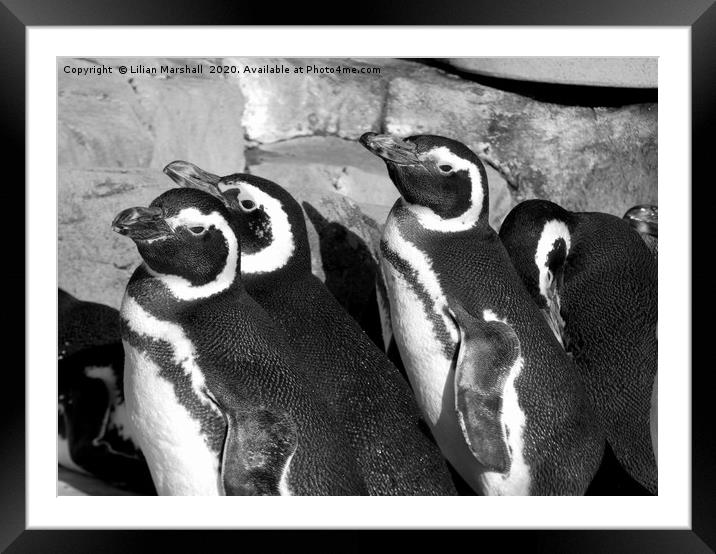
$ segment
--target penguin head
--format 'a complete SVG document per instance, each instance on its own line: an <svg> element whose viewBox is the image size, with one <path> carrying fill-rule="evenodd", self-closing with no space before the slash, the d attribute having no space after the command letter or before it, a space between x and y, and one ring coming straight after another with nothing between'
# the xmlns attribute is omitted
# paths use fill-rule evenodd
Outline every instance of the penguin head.
<svg viewBox="0 0 716 554"><path fill-rule="evenodd" d="M202 292L218 292L240 283L240 263L239 259L240 231L236 222L225 205L219 199L199 190L189 189L172 189L159 196L147 207L135 207L124 210L117 215L112 224L113 231L133 239L150 273L159 278L179 297L192 296L196 297L203 296Z"/></svg>
<svg viewBox="0 0 716 554"><path fill-rule="evenodd" d="M415 212L425 226L436 230L455 231L468 229L479 223L487 224L488 206L488 190L485 169L475 153L458 141L436 135L417 135L402 139L389 135L379 135L375 133L364 133L359 141L370 151L385 161L390 177L403 198Z"/></svg>
<svg viewBox="0 0 716 554"><path fill-rule="evenodd" d="M560 340L564 325L560 312L560 293L563 283L564 271L568 255L572 246L572 214L554 203L538 199L524 201L516 206L507 216L503 222L499 232L499 236L509 255L516 270L532 297L543 311L551 327Z"/></svg>
<svg viewBox="0 0 716 554"><path fill-rule="evenodd" d="M163 171L179 185L201 189L221 198L239 224L241 233L241 259L242 275L246 278L256 275L280 272L311 272L310 251L305 221L301 206L284 188L270 180L244 173L237 173L221 177L209 173L188 162L175 161L165 167Z"/></svg>
<svg viewBox="0 0 716 554"><path fill-rule="evenodd" d="M649 235L654 237L658 237L658 207L654 205L637 205L628 210L623 217L634 228L643 235Z"/></svg>

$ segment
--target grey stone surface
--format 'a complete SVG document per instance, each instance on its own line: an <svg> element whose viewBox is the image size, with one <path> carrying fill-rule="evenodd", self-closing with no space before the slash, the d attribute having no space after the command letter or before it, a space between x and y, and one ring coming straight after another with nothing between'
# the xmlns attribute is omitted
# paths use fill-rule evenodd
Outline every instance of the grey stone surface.
<svg viewBox="0 0 716 554"><path fill-rule="evenodd" d="M552 83L598 86L643 88L655 88L659 85L657 72L658 58L631 58L627 57L589 58L572 58L566 57L536 58L532 57L512 58L500 57L502 58L449 58L444 60L450 65L460 70L482 75L504 78Z"/></svg>
<svg viewBox="0 0 716 554"><path fill-rule="evenodd" d="M126 285L133 271L141 261L133 241L112 231L111 224L116 214L127 207L146 206L156 197L173 186L171 182L159 169L102 169L60 168L58 184L59 197L58 212L58 285L82 300L98 302L114 307L119 308Z"/></svg>
<svg viewBox="0 0 716 554"><path fill-rule="evenodd" d="M644 104L617 108L583 108L540 103L521 96L484 87L415 62L384 59L345 60L236 58L191 60L180 58L141 60L147 68L165 64L209 67L217 63L256 68L276 64L294 69L340 64L350 68L380 67L380 75L253 74L157 76L152 75L80 77L59 73L59 165L90 167L161 167L173 159L186 159L220 174L244 169L244 131L251 144L280 155L276 158L262 161L262 170L280 182L291 158L303 165L302 179L330 183L334 190L355 199L367 213L382 222L392 187L364 186L374 179L376 162L330 146L327 150L291 142L298 137L322 139L327 135L354 140L367 130L392 132L403 135L426 132L446 135L464 141L497 170L489 175L493 200L504 199L502 180L510 184L514 201L535 197L548 198L575 210L600 210L619 215L633 203L656 202L656 106ZM73 66L139 64L138 59L70 60ZM493 225L497 227L511 202L502 202L501 207L493 207ZM579 60L559 60L587 71ZM466 63L498 63L494 60L462 60ZM598 73L598 59L589 66ZM649 66L650 60L631 60Z"/></svg>
<svg viewBox="0 0 716 554"><path fill-rule="evenodd" d="M68 166L140 167L150 165L155 137L145 125L139 104L129 83L121 75L81 76L64 73L64 66L94 68L97 64L91 61L79 60L58 60L58 163L59 167Z"/></svg>
<svg viewBox="0 0 716 554"><path fill-rule="evenodd" d="M242 121L249 139L261 143L268 143L300 136L317 135L332 135L343 138L358 138L363 132L380 130L388 83L397 76L405 76L433 71L417 63L383 58L361 59L344 59L226 58L226 63L238 65L241 69L238 80L246 101L246 107ZM325 74L305 73L309 67L337 66L356 68L380 67L380 74ZM244 73L244 67L259 69L265 66L286 66L292 72L280 75ZM294 73L295 69L303 69L303 74Z"/></svg>
<svg viewBox="0 0 716 554"><path fill-rule="evenodd" d="M131 84L145 112L148 123L155 138L149 166L162 168L168 163L177 159L191 160L199 166L213 167L219 173L226 173L244 166L244 134L241 124L241 116L243 112L243 98L237 84L227 79L188 78L178 79L160 79L150 76L141 76L134 79Z"/></svg>
<svg viewBox="0 0 716 554"><path fill-rule="evenodd" d="M208 71L208 67L220 63L222 58L196 57L198 58L174 57L168 57L156 58L148 57L144 58L128 57L121 57L105 57L85 58L96 63L110 66L116 68L123 66L141 65L150 68L155 68L159 71L162 66L171 66L175 68L186 66L193 67L204 66L205 75L212 77Z"/></svg>
<svg viewBox="0 0 716 554"><path fill-rule="evenodd" d="M512 188L515 199L546 198L574 211L595 210L620 216L634 204L657 203L657 107L653 104L634 105L621 108L593 108L561 106L543 103L459 79L435 74L429 79L395 79L391 81L385 115L385 130L400 135L426 133L447 134L465 143L501 172Z"/></svg>
<svg viewBox="0 0 716 554"><path fill-rule="evenodd" d="M273 180L298 196L315 199L327 193L347 196L356 202L366 214L382 224L398 196L397 192L387 175L385 165L357 142L328 137L306 137L263 146L249 150L247 154L247 165L251 173Z"/></svg>
<svg viewBox="0 0 716 554"><path fill-rule="evenodd" d="M142 61L137 59L113 58L90 60L62 60L58 62L59 124L59 165L89 167L161 167L176 159L189 159L198 164L214 167L219 172L243 167L244 134L241 124L243 97L235 79L206 73L211 63L201 60L165 59ZM203 75L119 74L116 70L110 75L93 75L81 76L64 73L64 66L93 67L100 64L116 67L122 65L154 68L163 65L179 67L202 65L206 70Z"/></svg>

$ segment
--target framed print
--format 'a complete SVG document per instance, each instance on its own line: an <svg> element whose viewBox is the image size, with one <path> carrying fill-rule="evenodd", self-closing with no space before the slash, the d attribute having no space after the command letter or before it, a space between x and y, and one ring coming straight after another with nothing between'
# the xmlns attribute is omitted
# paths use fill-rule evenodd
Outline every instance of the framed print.
<svg viewBox="0 0 716 554"><path fill-rule="evenodd" d="M164 20L152 6L97 10L35 4L2 7L8 83L5 88L7 155L18 160L26 136L26 376L6 405L12 428L4 441L2 544L12 552L62 547L91 550L112 541L120 549L173 530L351 530L354 549L382 537L377 530L471 530L492 541L551 550L707 551L713 548L713 440L705 400L711 375L693 362L691 296L692 241L708 235L691 224L691 184L707 161L705 131L711 121L714 7L695 1L677 14L632 5L591 7L587 13L519 10L513 22L493 5L455 21L442 10L428 23L417 5L398 15L386 6L374 8L384 26L259 26L254 19L225 19L211 3ZM661 245L655 230L633 247L663 257L645 260L658 275L659 349L656 338L656 279L652 288L653 320L626 334L649 333L662 384L645 396L644 432L658 462L658 483L629 466L617 440L608 439L602 408L575 408L581 393L542 394L578 363L574 320L548 302L567 280L537 240L529 261L543 256L550 275L535 277L536 304L526 308L558 351L541 374L528 345L530 329L488 303L468 313L460 286L439 281L442 274L460 275L461 255L439 260L450 248L424 249L389 232L398 196L418 209L416 223L443 238L481 220L499 242L519 297L530 299L503 222L525 200L551 200L573 213L604 212L619 220L637 204L663 208ZM372 355L394 373L421 422L390 434L392 420L374 424L375 400ZM400 179L417 167L444 182L442 203L462 177L472 182L472 194L445 207ZM422 463L400 477L371 480L363 467L409 444ZM301 267L317 283L292 289L295 297L258 285L264 274L291 268L300 253ZM112 337L79 361L56 316L88 309L72 333ZM558 447L529 428L551 401L581 415L549 428L549 436L570 437L571 447ZM563 233L549 243L573 259L583 235L571 215L560 228L553 214L549 227ZM484 371L496 371L511 352L515 355L488 392L459 371L471 355ZM422 377L431 355L445 345L450 393ZM224 365L216 344L239 328L250 329L251 340L227 350L249 361ZM501 477L478 479L452 444L456 436L465 451ZM498 390L499 409L479 415L465 407L491 391ZM589 306L615 301L602 276L590 285ZM216 297L236 290L245 309L213 312ZM170 293L151 308L145 287L154 278ZM300 342L313 332L326 345L327 363ZM591 335L611 332L629 316L604 317ZM333 392L355 377L357 385L339 410ZM282 500L211 498L244 494L293 496ZM362 437L378 427L387 439L379 448ZM255 379L231 371L242 363L259 371ZM490 287L497 279L467 271L470 279ZM446 424L441 403L452 403L457 414ZM58 363L46 342L59 335ZM146 373L148 367L165 380L141 381ZM339 315L329 325L323 302ZM77 376L68 381L70 362L80 364ZM334 477L314 477L312 463ZM279 247L280 236L306 228ZM630 264L614 283L628 283ZM305 534L280 535L289 544ZM499 353L485 356L485 340ZM357 331L345 340L342 325Z"/></svg>

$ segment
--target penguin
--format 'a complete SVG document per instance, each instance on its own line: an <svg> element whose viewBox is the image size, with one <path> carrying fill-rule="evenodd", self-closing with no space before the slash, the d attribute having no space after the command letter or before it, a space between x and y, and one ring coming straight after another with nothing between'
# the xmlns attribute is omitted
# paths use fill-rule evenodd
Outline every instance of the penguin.
<svg viewBox="0 0 716 554"><path fill-rule="evenodd" d="M386 278L394 335L419 404L444 454L474 491L487 495L582 495L596 471L604 448L604 437L594 425L583 387L571 363L525 289L495 231L488 223L488 191L485 169L476 155L461 142L435 135L416 135L405 139L368 132L360 137L360 143L386 163L388 174L401 195L387 217L380 245L383 273Z"/></svg>
<svg viewBox="0 0 716 554"><path fill-rule="evenodd" d="M129 419L160 495L366 495L366 487L354 461L354 454L326 407L305 380L305 362L294 352L267 313L246 293L240 274L240 227L220 199L196 189L172 189L159 196L147 207L128 208L116 215L111 227L134 241L143 261L129 280L120 310L121 332L126 357L124 387Z"/></svg>
<svg viewBox="0 0 716 554"><path fill-rule="evenodd" d="M653 494L657 493L657 464L651 433L651 423L654 415L657 365L657 260L629 221L608 214L592 212L570 212L547 200L529 200L517 205L504 220L499 235L525 285L574 360L598 420L616 457L630 475Z"/></svg>
<svg viewBox="0 0 716 554"><path fill-rule="evenodd" d="M658 207L654 205L638 205L629 209L623 217L631 226L637 230L647 245L654 256L658 256Z"/></svg>
<svg viewBox="0 0 716 554"><path fill-rule="evenodd" d="M99 303L81 301L62 289L58 289L58 464L68 469L91 475L124 489L146 494L155 494L148 467L127 424L127 412L123 394L123 353L119 330L119 312L115 309Z"/></svg>
<svg viewBox="0 0 716 554"><path fill-rule="evenodd" d="M220 193L231 207L241 230L241 274L246 290L268 313L286 334L291 345L299 351L307 362L307 377L315 393L324 396L332 409L332 417L341 424L350 441L370 495L456 495L455 490L444 459L429 433L407 383L394 366L312 272L307 229L301 206L283 187L269 180L253 175L239 173L221 177L209 173L188 162L177 161L168 165L164 171L179 185L200 188L214 194Z"/></svg>

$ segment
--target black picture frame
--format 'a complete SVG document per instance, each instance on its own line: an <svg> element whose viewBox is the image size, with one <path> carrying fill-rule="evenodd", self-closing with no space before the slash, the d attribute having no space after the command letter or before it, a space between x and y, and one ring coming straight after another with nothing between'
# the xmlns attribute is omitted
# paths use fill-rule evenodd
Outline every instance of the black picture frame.
<svg viewBox="0 0 716 554"><path fill-rule="evenodd" d="M322 532L318 543L313 531L273 532L269 540L263 532L243 531L240 538L227 531L131 531L25 530L25 375L7 364L4 376L3 422L0 488L0 547L10 552L144 551L152 547L173 548L172 542L184 549L210 549L213 545L260 543L293 548L307 540L341 551L362 551L375 543L392 542L409 549L408 541L419 543L422 548L448 548L463 542L473 548L496 546L502 549L523 548L538 552L707 552L716 550L716 448L711 397L713 388L712 364L692 364L692 525L690 530L608 530L470 531L452 532L447 540L444 533L370 531ZM710 139L713 133L716 86L716 10L712 0L667 1L627 0L525 2L518 0L441 2L438 10L434 4L422 0L410 2L379 2L364 6L356 2L350 24L497 25L686 26L691 27L692 85L692 182L712 188ZM275 4L252 5L246 2L227 5L215 0L161 2L70 0L4 0L0 6L0 26L4 79L2 88L4 168L19 170L14 183L26 182L22 160L25 148L25 27L43 25L169 25L346 24L334 6L315 7L300 3L278 8ZM710 236L709 219L692 215L693 252L711 252L710 248L699 249ZM10 274L13 290L25 290L24 245L15 240L17 269ZM24 189L6 184L6 206L24 206L16 214L25 214ZM692 343L701 344L709 328L685 322L692 327ZM691 316L705 313L707 306L697 302ZM17 325L9 333L24 333L24 325Z"/></svg>

